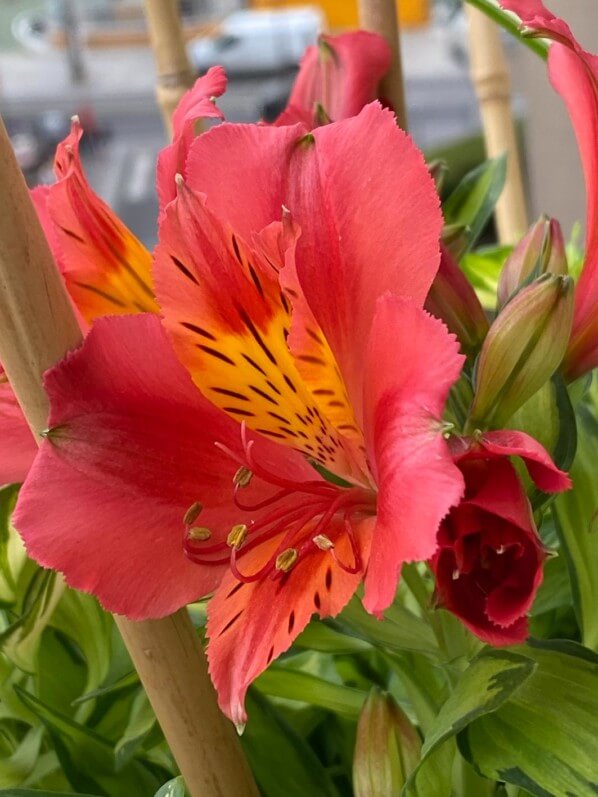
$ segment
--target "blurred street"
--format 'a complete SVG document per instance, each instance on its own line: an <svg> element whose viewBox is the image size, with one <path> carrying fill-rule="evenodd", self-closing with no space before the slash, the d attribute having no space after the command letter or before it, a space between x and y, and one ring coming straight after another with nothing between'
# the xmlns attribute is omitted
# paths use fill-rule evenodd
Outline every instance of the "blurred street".
<svg viewBox="0 0 598 797"><path fill-rule="evenodd" d="M77 112L88 130L90 119L96 134L90 135L82 150L82 157L92 185L147 245L154 244L156 213L155 178L156 155L165 142L162 124L155 102L155 74L152 54L147 46L85 48L81 55L84 77L81 81L72 81L65 51L48 46L43 40L25 36L25 44L7 35L7 26L15 31L18 14L9 26L9 8L43 8L41 0L15 3L11 0L2 10L3 35L0 39L0 112L12 131L28 130L49 116L58 142L67 129L70 116ZM427 28L405 31L403 44L410 131L418 144L427 151L476 135L479 125L477 106L468 76L462 26L440 22ZM283 67L268 74L236 73L230 76L229 88L219 103L228 121L249 122L262 118L273 119L284 106L295 74L292 69ZM31 184L53 180L50 155L55 145L53 140L44 155L44 164L28 175Z"/></svg>

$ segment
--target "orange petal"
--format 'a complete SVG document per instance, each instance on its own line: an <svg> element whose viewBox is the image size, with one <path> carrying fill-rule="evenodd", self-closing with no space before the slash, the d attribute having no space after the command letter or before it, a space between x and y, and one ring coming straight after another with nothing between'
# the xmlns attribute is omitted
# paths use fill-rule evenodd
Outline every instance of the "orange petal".
<svg viewBox="0 0 598 797"><path fill-rule="evenodd" d="M270 260L271 253L251 247L219 222L206 206L204 197L182 185L177 199L167 207L160 229L160 243L156 251L156 288L164 316L179 356L204 394L215 404L251 429L306 453L336 473L347 473L348 467L339 437L320 411L303 381L286 341L289 331L291 307L281 290L278 275L282 263Z"/></svg>
<svg viewBox="0 0 598 797"><path fill-rule="evenodd" d="M100 198L90 188L83 171L79 154L79 142L83 132L79 122L75 117L69 136L57 147L55 166L57 182L46 191L47 210L54 225L55 234L50 240L64 275L69 292L85 320L90 322L98 316L142 312L157 312L158 308L154 296L151 277L151 254Z"/></svg>
<svg viewBox="0 0 598 797"><path fill-rule="evenodd" d="M208 624L210 672L218 693L221 709L239 727L246 722L244 699L248 686L272 661L289 647L314 614L324 617L337 615L353 595L362 577L361 573L349 574L337 564L330 552L315 547L287 573L275 579L268 577L252 583L239 582L231 573L226 574L208 607ZM351 544L341 521L331 521L327 534L334 542L335 552L341 561L351 562L353 558ZM281 539L276 538L267 544L247 553L243 563L248 572L255 572L278 546ZM367 562L374 519L365 519L354 525L355 537L362 561Z"/></svg>

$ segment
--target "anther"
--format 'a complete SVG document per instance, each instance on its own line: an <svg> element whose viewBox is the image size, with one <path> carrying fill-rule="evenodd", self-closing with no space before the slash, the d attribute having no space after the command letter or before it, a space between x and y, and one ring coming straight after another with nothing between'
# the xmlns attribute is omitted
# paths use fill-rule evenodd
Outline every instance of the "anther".
<svg viewBox="0 0 598 797"><path fill-rule="evenodd" d="M454 569L452 573L452 580L458 580L460 576L460 573L458 569Z"/></svg>
<svg viewBox="0 0 598 797"><path fill-rule="evenodd" d="M504 544L502 544L496 549L496 553L499 555L503 555L506 549L506 548Z"/></svg>
<svg viewBox="0 0 598 797"><path fill-rule="evenodd" d="M187 533L188 539L192 541L205 541L211 538L212 534L209 528L205 527L191 527Z"/></svg>
<svg viewBox="0 0 598 797"><path fill-rule="evenodd" d="M244 524L238 524L233 526L227 538L227 545L232 548L239 550L247 538L247 526Z"/></svg>
<svg viewBox="0 0 598 797"><path fill-rule="evenodd" d="M183 518L183 523L186 525L191 525L197 518L203 510L203 505L199 502L194 502L187 510Z"/></svg>
<svg viewBox="0 0 598 797"><path fill-rule="evenodd" d="M318 534L313 538L313 542L320 550L324 551L328 551L334 548L334 544L330 538L323 534Z"/></svg>
<svg viewBox="0 0 598 797"><path fill-rule="evenodd" d="M276 569L285 573L291 570L291 569L296 563L298 556L298 551L294 548L288 548L276 557L275 565Z"/></svg>
<svg viewBox="0 0 598 797"><path fill-rule="evenodd" d="M253 474L251 470L245 466L241 466L236 472L233 478L234 485L243 488L249 486L250 483L253 476Z"/></svg>

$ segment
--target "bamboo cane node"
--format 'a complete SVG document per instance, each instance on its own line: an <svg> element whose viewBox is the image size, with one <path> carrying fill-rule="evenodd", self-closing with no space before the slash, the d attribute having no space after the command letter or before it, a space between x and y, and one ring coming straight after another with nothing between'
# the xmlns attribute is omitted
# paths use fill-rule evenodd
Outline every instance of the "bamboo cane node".
<svg viewBox="0 0 598 797"><path fill-rule="evenodd" d="M193 84L193 74L187 69L180 71L157 75L157 83L160 87L167 88L175 88L180 89L182 86L189 87Z"/></svg>
<svg viewBox="0 0 598 797"><path fill-rule="evenodd" d="M504 74L488 74L484 75L478 75L474 77L478 97L481 102L492 100L510 100L510 81L508 75Z"/></svg>

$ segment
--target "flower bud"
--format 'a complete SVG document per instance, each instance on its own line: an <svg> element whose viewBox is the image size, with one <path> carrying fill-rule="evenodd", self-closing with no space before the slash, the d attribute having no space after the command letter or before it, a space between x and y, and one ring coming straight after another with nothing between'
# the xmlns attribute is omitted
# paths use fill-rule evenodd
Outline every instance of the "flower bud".
<svg viewBox="0 0 598 797"><path fill-rule="evenodd" d="M503 306L523 287L545 273L560 275L567 275L568 270L564 239L560 224L554 219L542 216L529 230L506 261L501 272L497 291L499 308Z"/></svg>
<svg viewBox="0 0 598 797"><path fill-rule="evenodd" d="M465 354L475 353L480 347L488 330L488 321L474 290L445 247L442 247L440 266L426 300L425 309L438 318L444 321L450 331L456 335Z"/></svg>
<svg viewBox="0 0 598 797"><path fill-rule="evenodd" d="M475 393L468 423L469 428L501 426L549 379L559 366L565 354L571 330L574 298L573 282L570 277L545 274L521 290L502 310L492 325L482 347L476 367Z"/></svg>
<svg viewBox="0 0 598 797"><path fill-rule="evenodd" d="M392 696L373 686L362 709L357 728L353 765L353 783L355 797L387 797L387 795L398 795L408 778L419 762L421 749L421 738L404 713L398 706Z"/></svg>

